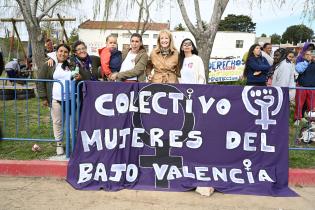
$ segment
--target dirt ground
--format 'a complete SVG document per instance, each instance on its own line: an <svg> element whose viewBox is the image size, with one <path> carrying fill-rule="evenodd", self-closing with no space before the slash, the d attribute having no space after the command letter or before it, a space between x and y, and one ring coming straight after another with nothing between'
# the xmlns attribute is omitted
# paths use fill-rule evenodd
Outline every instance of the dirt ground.
<svg viewBox="0 0 315 210"><path fill-rule="evenodd" d="M296 187L292 188L302 197L286 198L279 198L259 196L231 195L216 193L210 197L203 197L193 192L163 192L124 190L117 192L93 191L78 191L74 189L65 181L51 178L32 178L10 177L0 177L0 210L23 209L31 210L54 209L90 209L96 210L100 209L117 210L125 210L129 209L138 210L154 210L158 209L169 210L179 210L190 209L199 210L203 209L220 210L315 210L315 187Z"/></svg>

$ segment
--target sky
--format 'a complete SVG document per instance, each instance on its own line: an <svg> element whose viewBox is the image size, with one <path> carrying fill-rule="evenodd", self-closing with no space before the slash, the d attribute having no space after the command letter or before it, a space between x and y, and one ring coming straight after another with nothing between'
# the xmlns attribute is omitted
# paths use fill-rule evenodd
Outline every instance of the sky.
<svg viewBox="0 0 315 210"><path fill-rule="evenodd" d="M255 3L260 0L230 0L226 9L223 15L223 18L229 14L244 15L249 15L256 24L256 33L258 37L263 33L270 35L276 33L282 35L288 26L304 23L308 27L310 27L315 33L315 20L311 21L303 14L303 4L298 0L286 0L286 3L280 7L277 3L270 3L276 1L266 1L260 5L261 4ZM153 22L162 22L166 23L170 20L171 24L171 28L173 28L180 23L184 24L177 1L173 0L164 0L153 6L150 11ZM77 27L81 22L89 19L94 20L93 7L90 0L83 0L83 6L76 8L70 8L65 11L67 17L76 17L77 21L73 23L66 23L69 32L73 28ZM129 9L128 11L122 10L118 14L109 16L109 20L136 21L137 17L137 12L135 7L134 10ZM199 0L200 4L202 19L209 23L214 0ZM187 6L188 14L191 14L190 18L193 23L195 23L193 0L186 0L184 1ZM27 32L22 23L17 25L23 40L27 40ZM0 36L3 37L5 33L4 24L0 24ZM99 15L95 20L102 20L102 15ZM5 17L6 13L1 13L0 17ZM10 29L11 29L11 26L5 25ZM251 5L249 2L255 2ZM120 3L125 1L120 0Z"/></svg>

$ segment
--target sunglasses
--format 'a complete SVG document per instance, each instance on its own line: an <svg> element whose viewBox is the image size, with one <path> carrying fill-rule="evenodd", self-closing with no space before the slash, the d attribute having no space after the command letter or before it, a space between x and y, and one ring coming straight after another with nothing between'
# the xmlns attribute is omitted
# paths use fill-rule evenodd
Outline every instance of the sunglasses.
<svg viewBox="0 0 315 210"><path fill-rule="evenodd" d="M183 43L183 46L190 47L188 46L192 46L192 43L190 42L187 42Z"/></svg>
<svg viewBox="0 0 315 210"><path fill-rule="evenodd" d="M86 51L86 47L82 47L84 48L78 48L77 47L76 52L81 51Z"/></svg>

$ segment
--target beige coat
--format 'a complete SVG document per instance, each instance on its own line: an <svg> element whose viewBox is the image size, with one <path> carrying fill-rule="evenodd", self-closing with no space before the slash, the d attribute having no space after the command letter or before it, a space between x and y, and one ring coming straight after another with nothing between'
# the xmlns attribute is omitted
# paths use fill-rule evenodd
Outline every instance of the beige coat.
<svg viewBox="0 0 315 210"><path fill-rule="evenodd" d="M138 82L145 82L145 72L148 61L148 56L145 49L140 49L138 53L135 58L135 65L133 69L128 71L120 72L117 75L117 79L121 81L128 79L128 78L137 77ZM122 55L122 60L124 61L128 54L129 50L128 51L124 51Z"/></svg>
<svg viewBox="0 0 315 210"><path fill-rule="evenodd" d="M170 54L165 57L163 57L158 49L153 49L151 53L150 58L149 64L147 68L147 75L151 75L151 70L154 69L154 73L151 82L154 83L178 83L178 77L180 77L180 74L178 66L178 59L179 55L177 50L171 50Z"/></svg>

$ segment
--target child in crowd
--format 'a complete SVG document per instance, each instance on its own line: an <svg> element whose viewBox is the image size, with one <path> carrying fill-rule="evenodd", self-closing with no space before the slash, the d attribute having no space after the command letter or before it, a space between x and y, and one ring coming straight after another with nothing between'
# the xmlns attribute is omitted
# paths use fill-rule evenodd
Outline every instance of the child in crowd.
<svg viewBox="0 0 315 210"><path fill-rule="evenodd" d="M122 52L117 49L117 39L114 35L109 35L106 39L106 47L103 48L98 50L100 56L101 64L101 73L103 78L105 78L105 77L109 79L112 73L117 72L120 70L122 62L122 57L121 53Z"/></svg>
<svg viewBox="0 0 315 210"><path fill-rule="evenodd" d="M306 50L304 54L303 59L302 61L297 63L295 69L299 75L297 79L297 83L299 87L314 87L315 85L315 72L311 65L312 61L312 54L310 50ZM295 110L294 117L296 121L295 124L298 125L303 113L302 109L305 102L306 102L308 111L310 111L314 112L315 110L315 91L313 90L305 89L301 89L296 91L296 105Z"/></svg>

